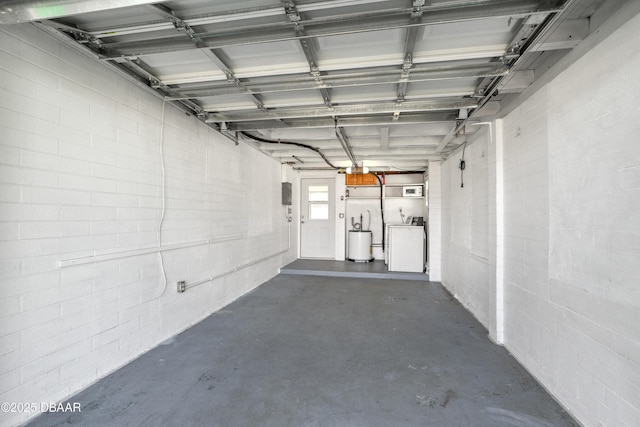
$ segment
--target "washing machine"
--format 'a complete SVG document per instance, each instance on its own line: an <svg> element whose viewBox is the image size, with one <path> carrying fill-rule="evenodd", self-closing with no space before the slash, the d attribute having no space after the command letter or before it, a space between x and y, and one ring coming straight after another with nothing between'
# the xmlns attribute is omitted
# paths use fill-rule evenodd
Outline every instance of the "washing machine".
<svg viewBox="0 0 640 427"><path fill-rule="evenodd" d="M425 260L424 253L426 234L423 226L405 225L389 225L388 230L388 270L402 272L424 272L425 264Z"/></svg>

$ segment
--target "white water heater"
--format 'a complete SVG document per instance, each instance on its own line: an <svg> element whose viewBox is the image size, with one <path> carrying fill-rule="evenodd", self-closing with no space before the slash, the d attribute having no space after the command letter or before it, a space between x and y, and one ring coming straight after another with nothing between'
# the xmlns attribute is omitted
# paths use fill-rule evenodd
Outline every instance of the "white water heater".
<svg viewBox="0 0 640 427"><path fill-rule="evenodd" d="M372 231L350 230L348 237L348 261L365 262L373 261L372 252Z"/></svg>

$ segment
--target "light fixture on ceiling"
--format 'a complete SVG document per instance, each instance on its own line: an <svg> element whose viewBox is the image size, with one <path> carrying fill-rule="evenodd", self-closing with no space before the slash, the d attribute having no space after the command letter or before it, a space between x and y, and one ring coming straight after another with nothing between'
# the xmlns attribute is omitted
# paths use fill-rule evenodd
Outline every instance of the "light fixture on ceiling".
<svg viewBox="0 0 640 427"><path fill-rule="evenodd" d="M351 167L347 167L346 169L346 173L349 174L367 174L370 172L368 167L364 166L360 167L361 166L353 166Z"/></svg>

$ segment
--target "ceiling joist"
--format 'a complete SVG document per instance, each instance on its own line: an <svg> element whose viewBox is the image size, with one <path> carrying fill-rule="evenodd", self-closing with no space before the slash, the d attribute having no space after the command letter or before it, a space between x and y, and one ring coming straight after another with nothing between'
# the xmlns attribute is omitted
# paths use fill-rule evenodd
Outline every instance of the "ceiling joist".
<svg viewBox="0 0 640 427"><path fill-rule="evenodd" d="M403 115L394 121L391 115L383 115L367 117L342 117L337 120L341 127L360 127L373 126L404 125L447 122L454 122L456 117L456 113L446 113L439 112L435 113L424 113L412 115ZM229 130L234 131L252 131L264 129L303 129L334 128L335 124L334 120L330 118L306 118L304 119L290 119L280 122L274 122L269 120L247 121L231 123L227 125Z"/></svg>
<svg viewBox="0 0 640 427"><path fill-rule="evenodd" d="M205 42L208 49L219 49L232 46L259 44L361 33L471 21L504 17L524 17L534 15L545 15L559 11L563 1L559 0L545 1L542 8L539 1L527 0L489 0L485 1L470 1L463 4L454 1L452 5L445 3L435 6L423 6L424 14L419 22L413 22L411 18L414 8L345 14L337 14L322 18L299 21L298 25L305 26L305 35L299 35L292 31L290 22L264 24L254 23L250 25L198 33L197 37ZM199 49L178 35L159 36L155 33L159 29L152 27L144 27L144 32L141 28L136 41L125 41L103 42L103 59L108 60L123 56L140 56ZM89 32L95 37L100 38L117 37L121 30L128 34L132 30L125 28ZM153 36L147 39L140 39L140 35L148 32ZM189 25L194 25L190 19L183 19Z"/></svg>
<svg viewBox="0 0 640 427"><path fill-rule="evenodd" d="M299 77L286 76L268 81L259 81L259 79L245 79L241 85L233 85L217 82L213 84L189 88L181 90L183 97L166 98L172 101L241 94L245 93L258 94L277 93L323 89L331 89L392 84L404 84L403 97L406 90L406 85L411 83L446 80L471 79L500 76L508 73L508 69L501 65L489 63L475 66L462 66L443 68L414 68L409 78L404 79L395 72L372 70L356 73L323 74L320 83L313 77L300 79ZM330 97L327 93L322 97Z"/></svg>
<svg viewBox="0 0 640 427"><path fill-rule="evenodd" d="M326 167L321 157L297 148L238 137L240 131L273 139L317 144L337 166L348 166L366 161L381 168L425 168L429 159L442 157L479 128L466 125L468 121L490 120L519 93L539 79L540 64L559 59L560 50L572 48L589 34L589 19L571 6L577 2L598 0L347 0L265 0L237 3L226 0L183 0L179 2L136 0L91 1L31 0L0 2L13 5L17 14L24 14L38 2L50 6L74 3L71 8L44 16L11 19L39 19L40 24L94 57L126 73L187 113L192 114L230 139L244 141L280 159L310 168Z"/></svg>
<svg viewBox="0 0 640 427"><path fill-rule="evenodd" d="M399 104L394 102L390 103L357 104L341 105L334 105L331 110L314 107L280 108L273 111L274 115L280 119L297 118L310 118L339 116L337 117L360 115L402 112L416 112L457 110L461 108L474 108L478 105L475 99L438 99L436 100L410 101ZM263 113L256 111L242 111L236 112L231 111L227 112L209 112L207 122L236 122L262 120L266 118Z"/></svg>

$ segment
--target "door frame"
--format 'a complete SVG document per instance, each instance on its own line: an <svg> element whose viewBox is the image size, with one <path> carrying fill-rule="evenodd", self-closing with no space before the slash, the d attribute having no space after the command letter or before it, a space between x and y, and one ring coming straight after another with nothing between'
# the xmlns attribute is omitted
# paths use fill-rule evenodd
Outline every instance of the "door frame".
<svg viewBox="0 0 640 427"><path fill-rule="evenodd" d="M301 177L300 183L299 232L299 258L314 259L336 259L336 227L337 223L336 206L336 193L335 176L329 177ZM307 255L303 257L304 232L303 230L305 221L309 221L308 214L308 187L315 184L322 185L328 185L329 189L328 212L328 221L329 221L331 241L327 243L331 253L327 252L327 256L311 256Z"/></svg>

